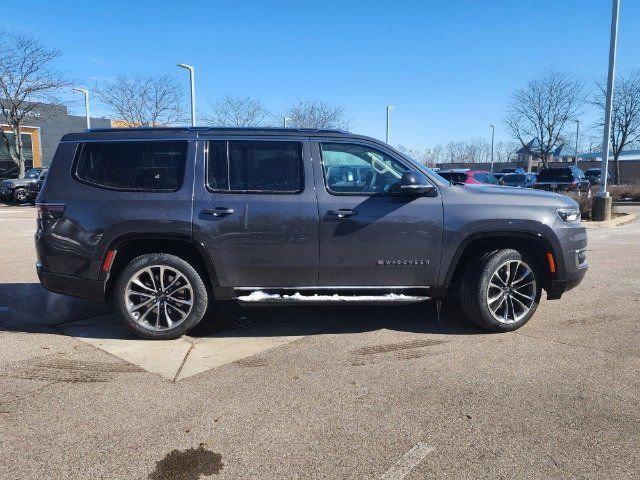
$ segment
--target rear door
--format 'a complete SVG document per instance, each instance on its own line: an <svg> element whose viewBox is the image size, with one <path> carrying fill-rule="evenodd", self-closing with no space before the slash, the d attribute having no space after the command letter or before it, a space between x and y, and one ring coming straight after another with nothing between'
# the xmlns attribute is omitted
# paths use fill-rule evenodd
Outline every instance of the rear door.
<svg viewBox="0 0 640 480"><path fill-rule="evenodd" d="M403 172L415 168L407 161L395 156L393 152L372 142L320 139L312 142L313 157L321 160L321 164L314 162L317 189L320 220L320 262L319 285L348 287L367 286L428 286L436 284L442 241L443 211L441 197L398 196L393 194L394 185L397 187Z"/></svg>
<svg viewBox="0 0 640 480"><path fill-rule="evenodd" d="M195 199L193 225L194 236L208 249L221 287L282 287L313 286L317 285L319 239L317 202L314 188L308 140L298 137L271 137L257 136L237 137L201 136L198 143L198 159L195 178Z"/></svg>

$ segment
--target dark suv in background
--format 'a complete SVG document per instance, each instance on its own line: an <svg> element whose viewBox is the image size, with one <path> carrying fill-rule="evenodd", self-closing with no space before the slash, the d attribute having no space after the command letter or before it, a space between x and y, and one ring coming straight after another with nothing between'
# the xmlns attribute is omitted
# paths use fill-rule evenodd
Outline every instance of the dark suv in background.
<svg viewBox="0 0 640 480"><path fill-rule="evenodd" d="M145 338L177 338L201 321L209 305L229 299L244 303L294 303L331 302L404 303L443 298L448 291L455 295L468 319L492 331L515 330L529 320L536 310L543 288L552 300L579 283L587 270L585 251L587 239L576 202L559 194L486 185L459 185L451 183L378 140L345 132L296 129L104 129L66 135L61 141L38 199L37 268L42 285L53 291L101 301L114 300L125 322Z"/></svg>
<svg viewBox="0 0 640 480"><path fill-rule="evenodd" d="M543 169L539 172L533 188L557 192L564 192L585 193L590 194L590 190L591 184L581 169L576 166L568 167L554 167Z"/></svg>
<svg viewBox="0 0 640 480"><path fill-rule="evenodd" d="M48 170L47 168L33 168L25 172L24 178L7 179L0 181L0 199L7 201L12 201L18 203L24 203L30 201L31 197L28 187L32 184L36 184L40 181L43 181L47 174Z"/></svg>

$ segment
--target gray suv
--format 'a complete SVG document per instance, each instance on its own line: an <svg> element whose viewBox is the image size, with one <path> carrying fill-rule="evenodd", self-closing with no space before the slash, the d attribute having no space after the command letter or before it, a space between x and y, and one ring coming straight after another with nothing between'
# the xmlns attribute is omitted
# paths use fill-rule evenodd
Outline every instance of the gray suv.
<svg viewBox="0 0 640 480"><path fill-rule="evenodd" d="M144 128L96 130L66 135L59 146L38 199L37 268L42 285L53 291L99 301L114 301L124 321L142 337L163 339L179 337L200 322L211 305L228 299L247 304L364 302L369 303L408 303L448 296L457 299L468 319L489 330L501 332L519 328L533 316L544 288L548 299L556 299L581 281L588 267L585 254L587 239L576 202L560 194L483 185L454 185L385 144L371 138L338 131L298 129Z"/></svg>

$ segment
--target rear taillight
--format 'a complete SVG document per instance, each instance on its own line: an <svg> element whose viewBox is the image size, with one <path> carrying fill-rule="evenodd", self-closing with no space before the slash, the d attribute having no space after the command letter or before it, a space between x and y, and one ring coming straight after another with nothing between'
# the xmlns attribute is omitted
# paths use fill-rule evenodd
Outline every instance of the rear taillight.
<svg viewBox="0 0 640 480"><path fill-rule="evenodd" d="M57 219L61 218L67 205L63 204L37 204L38 218L42 220L47 219Z"/></svg>

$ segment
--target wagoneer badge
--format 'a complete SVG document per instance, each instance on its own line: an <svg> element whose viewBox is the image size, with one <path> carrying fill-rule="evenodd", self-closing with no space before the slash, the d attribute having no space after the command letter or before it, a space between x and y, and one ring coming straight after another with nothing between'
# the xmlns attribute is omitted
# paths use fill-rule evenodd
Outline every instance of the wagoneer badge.
<svg viewBox="0 0 640 480"><path fill-rule="evenodd" d="M404 259L388 260L384 260L378 259L375 265L382 266L411 266L428 265L430 260L424 259Z"/></svg>

